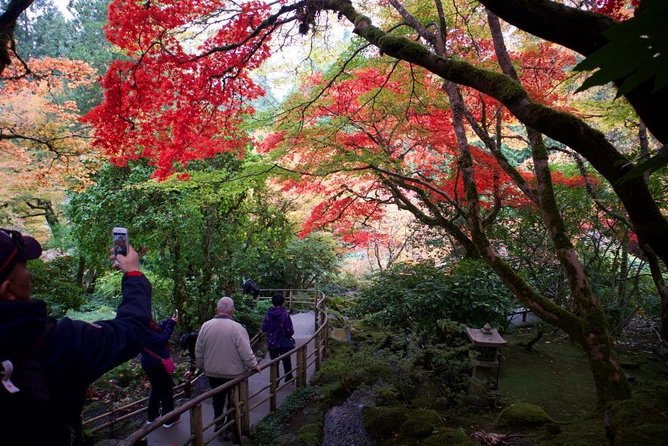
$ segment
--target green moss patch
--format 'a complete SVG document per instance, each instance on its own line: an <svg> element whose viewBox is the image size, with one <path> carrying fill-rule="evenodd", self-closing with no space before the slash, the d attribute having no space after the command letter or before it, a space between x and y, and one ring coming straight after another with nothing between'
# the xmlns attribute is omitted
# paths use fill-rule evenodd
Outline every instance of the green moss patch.
<svg viewBox="0 0 668 446"><path fill-rule="evenodd" d="M573 421L588 417L595 409L597 402L595 387L591 371L586 357L581 348L562 337L546 336L534 346L534 350L529 352L517 343L524 338L520 335L504 336L509 341L509 345L501 349L503 357L500 370L499 393L504 400L511 401L522 401L532 403L541 407L552 417L560 421Z"/></svg>
<svg viewBox="0 0 668 446"><path fill-rule="evenodd" d="M318 446L321 444L322 434L322 430L323 428L322 423L310 423L301 427L298 431L297 436L302 444L305 446Z"/></svg>
<svg viewBox="0 0 668 446"><path fill-rule="evenodd" d="M418 443L419 445L428 446L442 446L446 445L451 446L473 446L474 442L469 438L467 434L460 430L448 428L443 428L428 438Z"/></svg>
<svg viewBox="0 0 668 446"><path fill-rule="evenodd" d="M441 417L437 411L425 409L416 409L410 411L410 417L401 425L400 434L402 436L414 438L426 438L432 435L435 429L442 424Z"/></svg>
<svg viewBox="0 0 668 446"><path fill-rule="evenodd" d="M609 409L611 416L611 425L614 435L614 446L625 446L648 445L663 446L668 445L668 401L660 397L665 394L666 388L665 384L656 389L656 393L640 392L631 399L612 403Z"/></svg>
<svg viewBox="0 0 668 446"><path fill-rule="evenodd" d="M593 416L575 422L561 425L561 431L558 437L547 444L563 446L601 446L608 445L601 417L597 416Z"/></svg>
<svg viewBox="0 0 668 446"><path fill-rule="evenodd" d="M511 405L503 410L500 413L496 421L496 427L502 427L543 426L554 422L542 408L533 404L524 402L520 402Z"/></svg>
<svg viewBox="0 0 668 446"><path fill-rule="evenodd" d="M409 419L409 411L403 407L389 407L378 406L366 408L363 413L363 420L364 426L369 435L376 439L383 438L389 438L400 431L401 425Z"/></svg>

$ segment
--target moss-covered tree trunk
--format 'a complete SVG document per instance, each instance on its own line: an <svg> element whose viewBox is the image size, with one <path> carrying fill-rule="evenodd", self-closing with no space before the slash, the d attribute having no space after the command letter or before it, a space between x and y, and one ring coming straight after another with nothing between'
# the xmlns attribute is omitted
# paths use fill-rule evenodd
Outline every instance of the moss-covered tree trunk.
<svg viewBox="0 0 668 446"><path fill-rule="evenodd" d="M587 355L594 379L599 404L599 408L604 408L612 401L628 399L631 395L631 390L625 375L615 355L613 340L608 329L607 319L600 308L596 307L586 318L582 323L573 327L577 333L573 333Z"/></svg>
<svg viewBox="0 0 668 446"><path fill-rule="evenodd" d="M661 308L660 312L661 320L661 337L664 342L668 342L668 285L664 279L660 263L649 247L643 245L643 251L646 253L652 277L661 299Z"/></svg>
<svg viewBox="0 0 668 446"><path fill-rule="evenodd" d="M599 407L603 408L611 401L630 398L630 388L623 372L614 354L614 345L608 329L607 320L589 286L584 269L573 249L560 221L555 203L545 203L549 198L551 188L546 185L539 187L541 198L541 211L550 229L551 238L556 247L557 255L563 267L570 286L571 296L575 303L575 314L565 310L541 296L501 259L487 238L482 224L471 155L466 144L461 152L460 165L466 189L468 209L467 217L473 241L485 260L513 292L517 298L544 320L560 328L579 342L588 357L596 387ZM547 163L543 163L543 175L547 170ZM544 180L550 179L548 174Z"/></svg>

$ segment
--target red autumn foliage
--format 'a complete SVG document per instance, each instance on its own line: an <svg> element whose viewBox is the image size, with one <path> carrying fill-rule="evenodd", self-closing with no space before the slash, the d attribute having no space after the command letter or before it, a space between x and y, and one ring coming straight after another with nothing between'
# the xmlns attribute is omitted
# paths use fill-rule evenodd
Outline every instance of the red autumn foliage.
<svg viewBox="0 0 668 446"><path fill-rule="evenodd" d="M443 100L437 80L431 81L428 76L418 78L427 80L419 86L411 85L409 72L396 69L391 75L378 67L366 67L333 84L315 105L295 114L294 121L287 121L279 131L266 137L261 146L262 153L280 151L282 165L307 173L300 181L292 178L283 184L283 191L318 194L327 198L313 208L301 232L302 236L316 229L329 229L340 235L345 241L363 246L369 242L382 243L382 234L375 234L370 223L383 217L383 203L392 202L388 181L399 188L420 207L431 205L449 207L467 205L458 164L459 153L452 125L451 109ZM469 146L473 156L476 181L483 209L491 210L497 197L505 206L527 206L532 205L500 167L492 154L479 146ZM475 116L482 120L481 111L484 107L490 117L499 104L484 95L471 94L466 97ZM555 182L574 185L579 181L556 174ZM551 70L536 70L533 78L542 81L542 76L552 76ZM522 173L531 183L533 175L529 170ZM510 122L510 116L502 115Z"/></svg>
<svg viewBox="0 0 668 446"><path fill-rule="evenodd" d="M95 144L108 154L112 162L121 165L132 159L147 158L156 166L155 176L163 178L194 160L208 158L218 153L232 151L242 157L250 141L246 133L240 129L243 118L254 111L249 101L265 93L249 76L249 72L259 66L269 55L267 34L253 34L254 27L268 15L268 6L262 2L245 2L231 9L226 1L187 2L180 0L164 0L159 3L116 0L110 4L108 25L105 30L110 41L124 50L127 60L113 62L102 82L105 92L104 102L86 115L83 120L95 126ZM228 47L228 42L244 42L233 48ZM225 26L218 25L223 21L228 21Z"/></svg>
<svg viewBox="0 0 668 446"><path fill-rule="evenodd" d="M592 9L596 12L607 15L618 20L624 20L629 18L632 16L633 10L639 6L640 0L594 0Z"/></svg>
<svg viewBox="0 0 668 446"><path fill-rule="evenodd" d="M253 141L240 127L245 116L254 112L250 102L264 93L248 75L268 57L271 27L259 32L254 28L271 14L268 4L256 1L233 4L220 0L199 1L165 0L158 3L115 0L110 5L107 37L126 52L127 59L113 64L102 82L106 100L84 118L95 127L96 145L104 149L113 162L121 165L134 158L148 158L156 167L156 176L161 179L175 172L185 179L183 168L192 160L203 159L228 150L242 156ZM329 198L314 209L303 231L329 226L348 234L358 221L372 221L382 216L382 203L391 201L391 183L422 207L430 203L453 210L466 204L458 162L459 153L450 110L440 85L442 80L421 69L401 65L390 68L382 63L377 66L365 66L346 73L330 86L327 92L302 113L299 107L285 127L266 137L258 147L258 153L282 152L281 161L287 168L309 174L300 181L291 178L282 185L284 190L321 194ZM512 55L521 79L531 96L544 103L559 104L558 84L565 79L565 68L574 64L573 55L546 43L536 43ZM529 202L487 150L473 144L474 168L482 208L490 210L499 203L506 206L527 206ZM487 68L498 69L493 43L484 30L487 25L484 16L469 10L454 18L457 22L448 35L447 51ZM498 115L506 125L517 122L495 99L465 88L461 89L472 116L485 128L493 128ZM319 72L300 86L303 97L322 86L325 80ZM531 181L531 172L520 172Z"/></svg>

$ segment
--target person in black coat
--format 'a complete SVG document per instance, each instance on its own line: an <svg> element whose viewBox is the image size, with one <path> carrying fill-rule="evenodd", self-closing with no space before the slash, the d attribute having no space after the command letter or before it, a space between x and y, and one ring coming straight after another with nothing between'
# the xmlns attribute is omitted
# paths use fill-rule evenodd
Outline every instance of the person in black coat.
<svg viewBox="0 0 668 446"><path fill-rule="evenodd" d="M192 331L182 335L179 339L179 343L183 349L187 350L189 361L189 365L188 370L186 373L186 377L188 378L192 377L195 373L197 369L196 364L195 351L195 347L198 335L198 331Z"/></svg>
<svg viewBox="0 0 668 446"><path fill-rule="evenodd" d="M152 320L149 325L150 331L140 354L141 365L147 376L151 385L151 389L148 402L148 422L151 422L160 416L160 408L162 405L162 416L174 410L173 391L174 386L171 374L163 366L162 359L170 359L170 353L168 344L178 320L178 316L176 314L159 324ZM162 427L168 428L177 422L179 418L167 421Z"/></svg>
<svg viewBox="0 0 668 446"><path fill-rule="evenodd" d="M243 294L250 294L253 296L254 300L257 300L261 291L261 289L257 283L250 279L246 279L243 283L243 287L242 288Z"/></svg>
<svg viewBox="0 0 668 446"><path fill-rule="evenodd" d="M114 266L124 272L121 285L123 297L113 320L90 323L64 318L57 321L48 316L45 302L31 298L31 280L27 262L41 256L42 246L33 238L8 229L0 229L0 362L3 374L0 389L0 441L3 446L48 445L58 446L83 443L81 416L87 387L106 372L137 355L148 332L148 324L151 318L151 285L140 271L138 253L129 246L127 255L110 256ZM13 378L7 370L14 364L16 380L20 377L20 368L29 360L37 366L39 375L45 382L49 396L46 403L21 397L30 391L22 384L14 394L8 391Z"/></svg>

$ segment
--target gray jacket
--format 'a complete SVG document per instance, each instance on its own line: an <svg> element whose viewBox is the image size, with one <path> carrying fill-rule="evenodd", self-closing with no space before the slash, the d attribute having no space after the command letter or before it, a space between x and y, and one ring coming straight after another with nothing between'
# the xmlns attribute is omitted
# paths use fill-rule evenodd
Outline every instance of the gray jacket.
<svg viewBox="0 0 668 446"><path fill-rule="evenodd" d="M249 336L245 328L239 323L228 317L217 316L202 325L196 342L195 351L196 364L198 368L203 369L206 375L219 378L234 378L249 369L257 366L257 361L250 345Z"/></svg>

